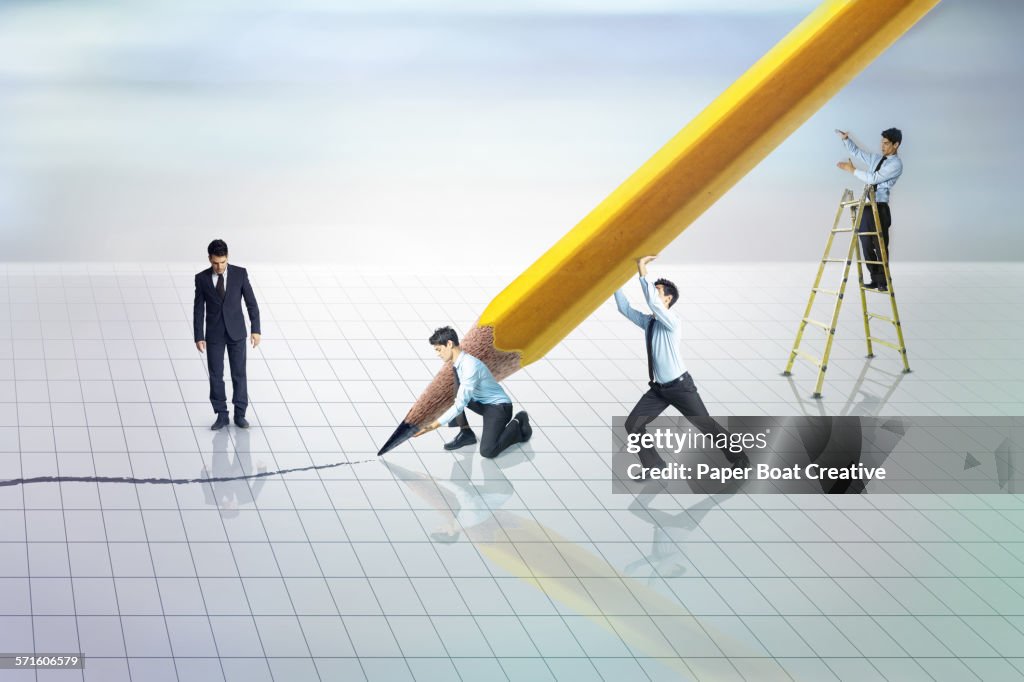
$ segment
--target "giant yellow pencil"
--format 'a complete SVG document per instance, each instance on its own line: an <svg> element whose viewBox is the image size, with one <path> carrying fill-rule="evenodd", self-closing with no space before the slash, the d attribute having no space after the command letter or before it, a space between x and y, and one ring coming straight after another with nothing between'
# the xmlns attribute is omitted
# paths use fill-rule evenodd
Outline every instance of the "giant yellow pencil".
<svg viewBox="0 0 1024 682"><path fill-rule="evenodd" d="M543 356L628 280L636 257L660 251L856 75L936 5L940 0L829 0L823 3L492 301L463 341L463 349L484 361L499 380ZM454 398L453 372L447 368L434 379L379 454L383 454L413 435L419 426L437 418Z"/></svg>

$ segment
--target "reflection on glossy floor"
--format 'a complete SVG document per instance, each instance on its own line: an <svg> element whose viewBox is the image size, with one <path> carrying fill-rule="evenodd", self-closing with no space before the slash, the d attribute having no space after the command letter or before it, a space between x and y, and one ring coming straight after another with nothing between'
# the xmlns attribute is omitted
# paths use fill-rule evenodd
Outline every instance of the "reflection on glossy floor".
<svg viewBox="0 0 1024 682"><path fill-rule="evenodd" d="M512 273L440 279L248 264L261 303L265 343L249 359L252 429L211 433L205 369L190 340L191 266L5 265L0 273L0 479L63 476L229 480L207 483L44 482L0 487L0 634L4 652L84 652L85 671L1 671L0 679L175 680L773 680L1008 680L1024 677L1024 507L1016 496L612 496L606 424L628 411L646 384L643 337L608 304L546 358L508 380L509 393L532 415L535 436L490 462L473 452L444 453L441 433L415 440L378 461L375 452L437 367L425 337L443 322L465 329ZM712 414L1024 415L1024 266L1004 264L898 265L894 270L913 374L903 375L897 359L884 353L866 362L856 306L846 308L822 401L811 400L813 369L798 365L793 378L780 377L815 265L663 267L681 286L686 338L683 356ZM260 478L252 474L320 465L337 465Z"/></svg>

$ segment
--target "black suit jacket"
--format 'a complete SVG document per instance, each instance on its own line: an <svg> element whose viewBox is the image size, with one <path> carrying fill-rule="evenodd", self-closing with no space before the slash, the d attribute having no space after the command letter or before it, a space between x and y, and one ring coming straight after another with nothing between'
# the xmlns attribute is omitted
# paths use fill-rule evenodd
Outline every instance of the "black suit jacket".
<svg viewBox="0 0 1024 682"><path fill-rule="evenodd" d="M258 305L245 268L228 264L225 297L221 299L213 283L213 274L212 267L195 275L195 293L193 317L194 331L194 338L196 342L204 340L215 342L244 339L247 335L241 303L244 298L253 334L261 334ZM222 338L218 322L222 316L228 339Z"/></svg>

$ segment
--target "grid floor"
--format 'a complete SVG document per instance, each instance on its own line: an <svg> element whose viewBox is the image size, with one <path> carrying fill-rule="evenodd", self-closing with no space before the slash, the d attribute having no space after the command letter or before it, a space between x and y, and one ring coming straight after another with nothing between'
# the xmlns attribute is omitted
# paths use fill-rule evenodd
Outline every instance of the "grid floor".
<svg viewBox="0 0 1024 682"><path fill-rule="evenodd" d="M2 680L452 680L1024 680L1024 503L1013 495L729 496L612 496L608 428L612 416L626 414L646 385L643 336L607 304L546 357L506 381L512 399L531 413L535 437L489 462L473 452L444 453L442 432L412 441L379 461L373 456L439 365L425 339L434 327L448 322L464 331L514 272L442 277L249 263L263 318L264 343L248 356L252 429L212 432L205 364L191 342L192 275L200 266L99 264L0 264L0 480L46 476L218 477L342 462L338 467L256 479L178 485L65 482L0 485L0 636L3 652L82 652L88 659L84 671L0 671ZM800 264L653 268L681 285L685 360L712 414L1024 415L1024 264L896 264L899 300L913 373L904 375L895 354L884 349L867 362L855 297L846 304L822 400L810 400L813 370L800 364L791 378L780 376L816 265Z"/></svg>

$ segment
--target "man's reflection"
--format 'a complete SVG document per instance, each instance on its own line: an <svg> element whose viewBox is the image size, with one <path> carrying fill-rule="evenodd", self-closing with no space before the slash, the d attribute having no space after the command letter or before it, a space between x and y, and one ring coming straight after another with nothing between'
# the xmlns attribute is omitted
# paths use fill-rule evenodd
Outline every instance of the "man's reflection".
<svg viewBox="0 0 1024 682"><path fill-rule="evenodd" d="M429 535L434 542L449 543L456 542L463 532L486 527L487 522L493 522L495 512L501 509L514 494L514 487L494 461L486 460L480 463L484 478L483 484L473 483L464 472L472 470L473 459L471 454L462 458L461 465L458 459L454 460L449 478L445 480L435 479L425 474L407 469L390 461L385 461L385 465L419 497L444 516L444 521Z"/></svg>
<svg viewBox="0 0 1024 682"><path fill-rule="evenodd" d="M651 550L644 557L625 566L622 573L632 576L643 573L647 573L649 582L654 583L660 578L679 577L686 573L689 562L678 542L698 527L708 513L735 494L734 490L701 498L698 502L677 512L654 508L649 505L656 499L660 499L661 486L652 480L634 499L627 508L633 515L652 526Z"/></svg>
<svg viewBox="0 0 1024 682"><path fill-rule="evenodd" d="M227 478L236 480L210 481L202 484L205 501L210 505L216 505L224 518L238 517L240 505L254 504L266 481L265 477L251 479L243 477L267 471L266 463L259 461L255 470L253 469L248 432L241 430L235 431L234 460L229 456L228 449L230 442L229 436L226 430L216 432L213 441L212 474L204 464L201 474L202 479L216 479Z"/></svg>
<svg viewBox="0 0 1024 682"><path fill-rule="evenodd" d="M495 511L501 509L514 494L514 488L494 462L481 462L484 478L483 484L476 484L467 478L456 476L454 465L452 475L447 481L437 481L438 486L451 502L450 513L444 523L429 536L435 541L448 543L457 541L463 528L468 530L482 525L492 518Z"/></svg>

